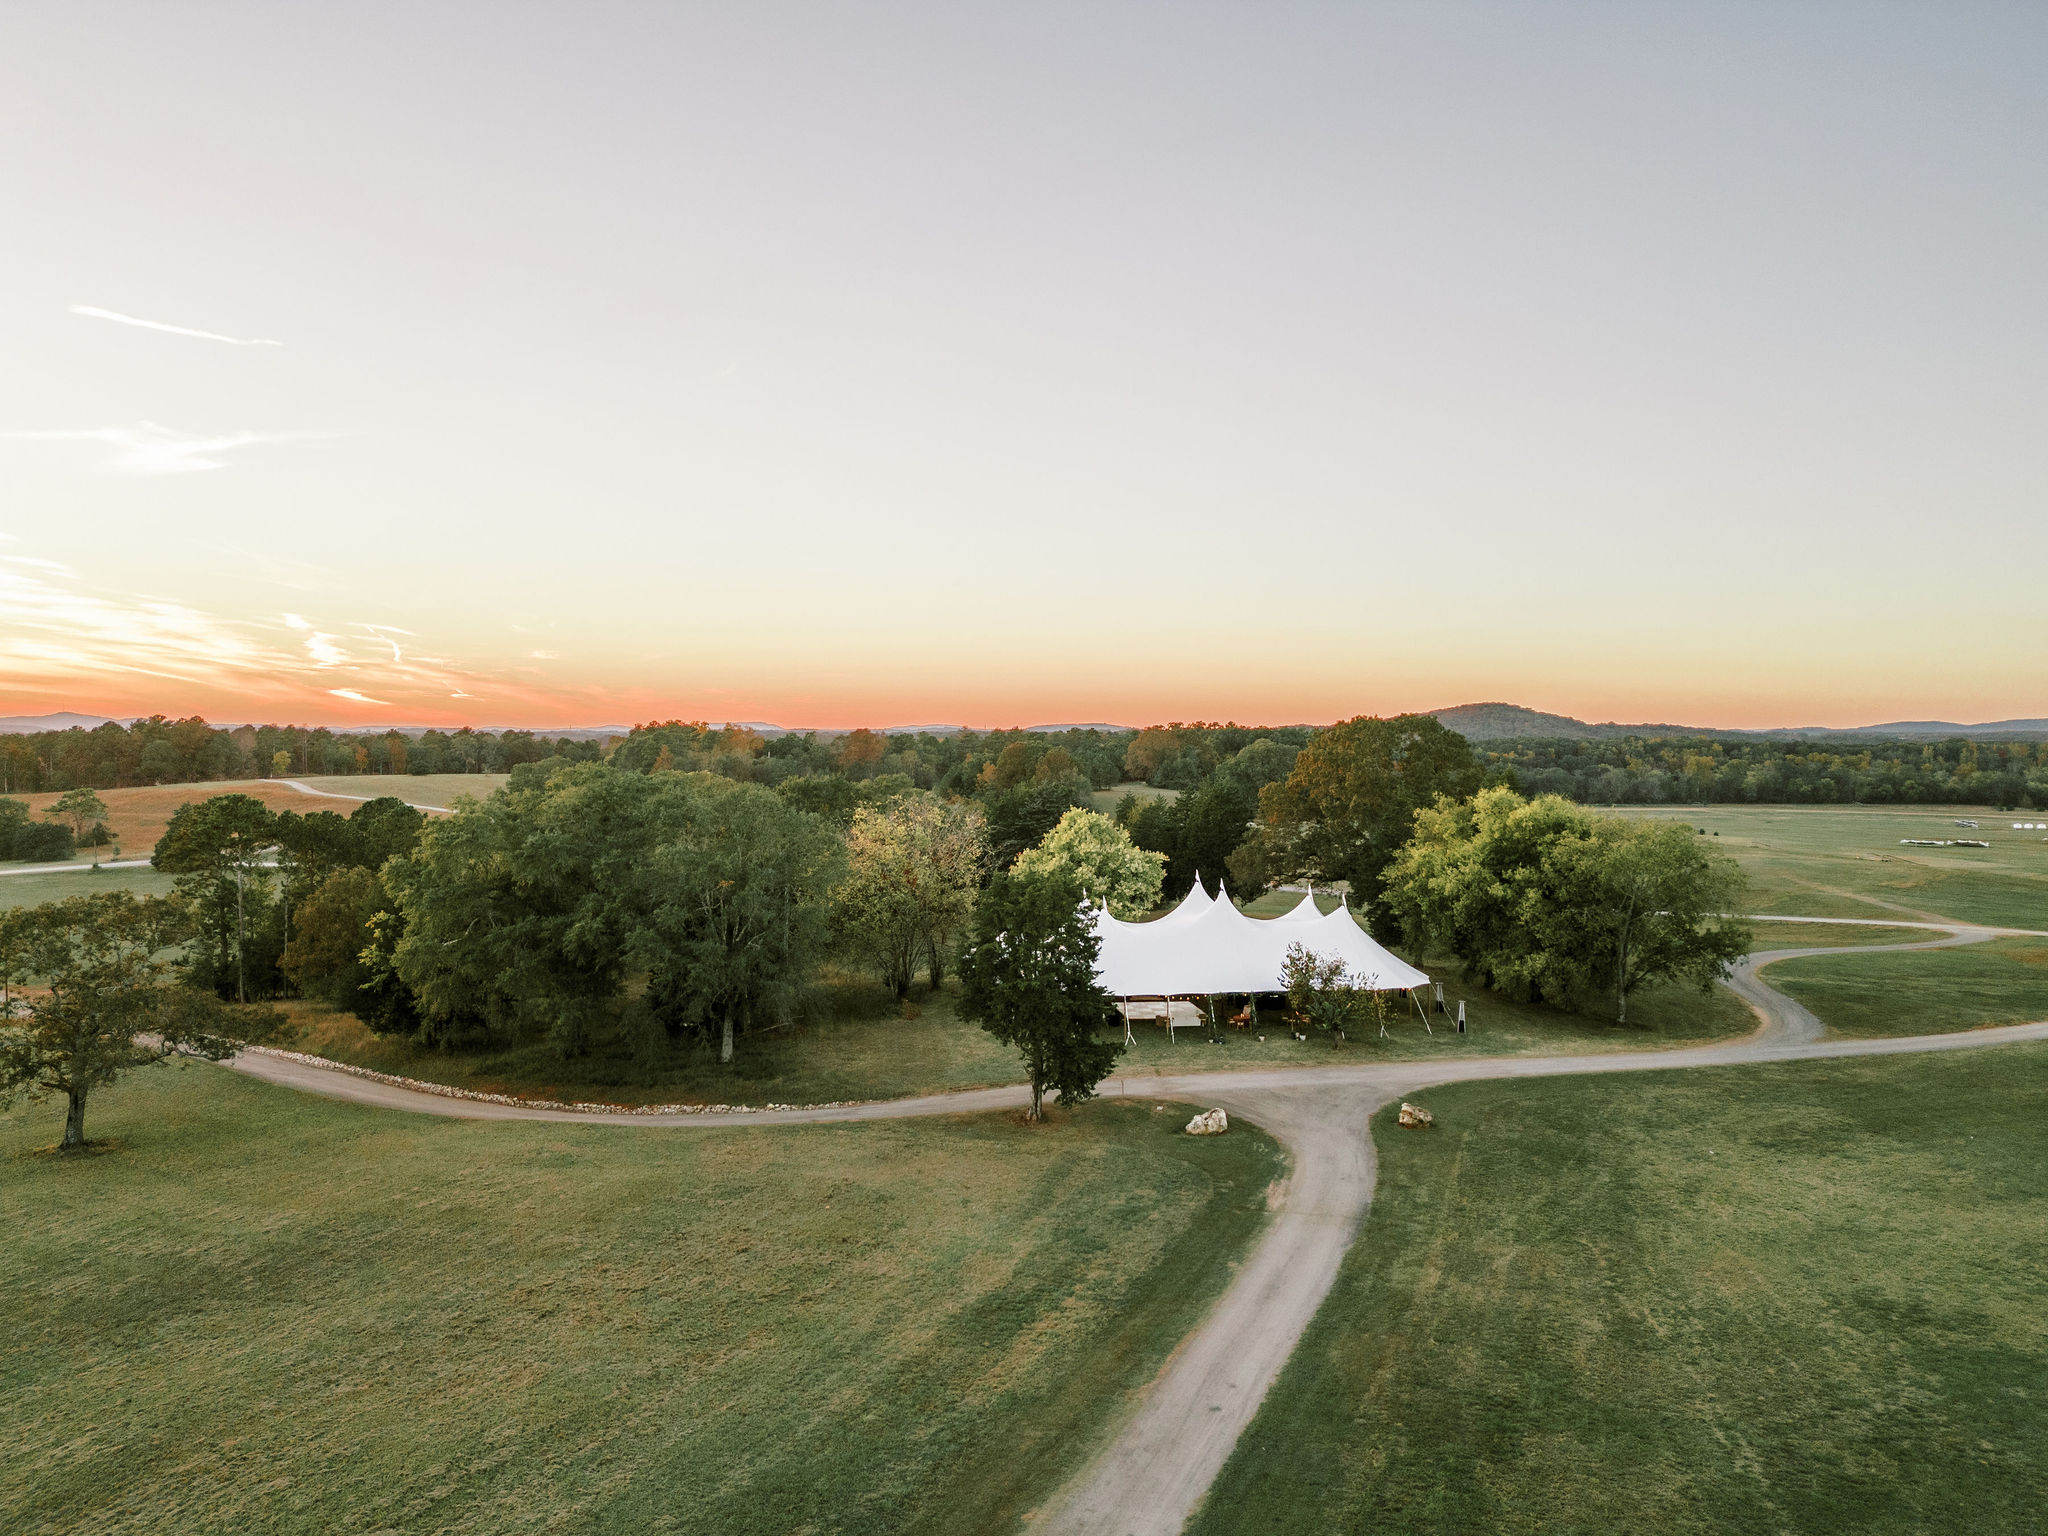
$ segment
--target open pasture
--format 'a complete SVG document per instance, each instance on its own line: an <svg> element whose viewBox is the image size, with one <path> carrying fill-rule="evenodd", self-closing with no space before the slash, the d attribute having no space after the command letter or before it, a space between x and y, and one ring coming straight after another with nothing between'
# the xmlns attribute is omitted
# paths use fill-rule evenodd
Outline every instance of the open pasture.
<svg viewBox="0 0 2048 1536"><path fill-rule="evenodd" d="M170 895L176 877L147 867L93 870L90 866L49 872L9 872L6 865L0 865L0 910L35 905L114 890L125 890L140 895Z"/></svg>
<svg viewBox="0 0 2048 1536"><path fill-rule="evenodd" d="M460 773L409 775L348 775L298 776L300 782L315 790L360 801L391 795L413 805L451 809L458 798L465 795L482 799L505 785L510 775L498 773L458 774ZM331 809L347 815L352 806L341 801L299 794L299 809Z"/></svg>
<svg viewBox="0 0 2048 1536"><path fill-rule="evenodd" d="M1434 1133L1404 1132L1378 1117L1379 1188L1360 1245L1191 1527L1197 1536L1306 1531L1447 1532L2037 1532L2048 1501L2048 1276L2041 1235L2048 1230L2048 1045L1946 1055L1467 1085L1417 1095L1438 1117Z"/></svg>
<svg viewBox="0 0 2048 1536"><path fill-rule="evenodd" d="M1855 1036L1924 1034L2048 1019L2048 938L2008 938L1965 946L1907 953L1808 957L1778 962L1764 969L1763 979L1805 1005L1837 1034Z"/></svg>
<svg viewBox="0 0 2048 1536"><path fill-rule="evenodd" d="M1978 807L1780 806L1618 807L1620 813L1668 818L1706 829L1716 847L1736 858L1750 876L1753 911L1824 916L1947 919L2009 927L2048 928L2048 833L2012 831L2011 822L2048 820L2048 815L2030 812L1997 812ZM1991 848L1905 848L1899 840L1958 838L1983 838ZM1955 827L1957 818L1978 822L1976 830Z"/></svg>
<svg viewBox="0 0 2048 1536"><path fill-rule="evenodd" d="M0 1116L0 1292L12 1330L0 1373L11 1433L0 1444L0 1527L10 1532L657 1531L1008 1531L1096 1446L1119 1408L1199 1318L1266 1217L1268 1187L1284 1168L1273 1142L1249 1127L1217 1139L1178 1135L1187 1111L1102 1103L1035 1129L1005 1117L753 1130L460 1122L336 1105L191 1063L96 1095L90 1131L115 1149L68 1160L42 1154L60 1119L47 1105Z"/></svg>
<svg viewBox="0 0 2048 1536"><path fill-rule="evenodd" d="M78 850L75 862L88 866L96 858L148 858L176 810L182 805L224 794L245 794L260 800L273 811L289 809L302 813L321 808L348 809L337 802L322 802L272 780L214 781L96 790L109 812L107 823L116 838L114 847ZM56 791L12 796L27 803L36 819L61 797Z"/></svg>

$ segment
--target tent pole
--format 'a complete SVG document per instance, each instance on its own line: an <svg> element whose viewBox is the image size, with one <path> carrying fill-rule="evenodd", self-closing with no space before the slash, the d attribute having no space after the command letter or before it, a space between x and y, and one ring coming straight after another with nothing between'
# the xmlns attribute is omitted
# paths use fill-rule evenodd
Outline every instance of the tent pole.
<svg viewBox="0 0 2048 1536"><path fill-rule="evenodd" d="M1420 1004L1415 997L1415 989L1411 988L1407 990L1412 1005L1422 1018L1427 1032L1433 1037L1433 1029L1430 1024L1427 1012Z"/></svg>

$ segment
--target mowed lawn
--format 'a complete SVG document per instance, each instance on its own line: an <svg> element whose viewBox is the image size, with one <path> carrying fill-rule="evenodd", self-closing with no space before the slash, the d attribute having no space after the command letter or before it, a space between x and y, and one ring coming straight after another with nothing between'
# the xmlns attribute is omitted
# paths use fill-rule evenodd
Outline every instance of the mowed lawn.
<svg viewBox="0 0 2048 1536"><path fill-rule="evenodd" d="M1800 1001L1837 1033L1852 1036L1921 1034L2048 1019L2048 939L2009 938L1958 947L1915 952L1834 957L1816 956L1774 963L1761 973L1766 982Z"/></svg>
<svg viewBox="0 0 2048 1536"><path fill-rule="evenodd" d="M1949 807L1718 806L1714 807L1620 807L1621 813L1661 817L1707 829L1710 844L1736 858L1750 876L1752 911L1820 916L1945 918L1997 926L2048 929L2048 834L2012 830L2011 822L2048 819L2036 813ZM1990 848L1910 848L1899 840L1969 838L1990 842ZM1956 819L1976 820L1977 829L1955 827Z"/></svg>
<svg viewBox="0 0 2048 1536"><path fill-rule="evenodd" d="M14 1536L61 1532L1008 1532L1098 1445L1117 1412L1200 1317L1263 1222L1281 1156L1255 1129L1207 1139L1179 1134L1186 1112L1104 1102L1033 1129L1007 1117L745 1130L464 1123L332 1104L195 1064L142 1077L96 1098L87 1129L116 1148L77 1160L32 1151L55 1140L59 1117L46 1106L0 1118L0 1301L9 1325L0 1378L0 1527Z"/></svg>
<svg viewBox="0 0 2048 1536"><path fill-rule="evenodd" d="M391 796L419 806L452 809L457 799L466 795L482 800L509 782L508 773L449 774L408 775L295 775L299 782L325 794L363 800ZM354 807L320 796L300 795L300 800L313 808L331 809L347 815Z"/></svg>
<svg viewBox="0 0 2048 1536"><path fill-rule="evenodd" d="M1199 1536L1246 1532L2040 1532L2048 1501L2048 1046L2024 1045L1967 1053L1603 1078L1469 1084L1419 1096L1439 1117L1434 1133L1400 1132L1385 1113L1374 1122L1381 1166L1375 1206L1334 1290L1196 1519Z"/></svg>
<svg viewBox="0 0 2048 1536"><path fill-rule="evenodd" d="M1755 939L1753 953L1785 949L1817 947L1845 948L1932 942L1946 937L1942 932L1907 927L1865 926L1860 923L1810 923L1758 921L1753 924Z"/></svg>

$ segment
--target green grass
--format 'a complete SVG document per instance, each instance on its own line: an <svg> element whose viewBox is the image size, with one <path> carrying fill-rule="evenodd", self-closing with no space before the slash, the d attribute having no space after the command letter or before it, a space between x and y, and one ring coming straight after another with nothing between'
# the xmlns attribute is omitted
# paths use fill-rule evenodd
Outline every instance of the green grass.
<svg viewBox="0 0 2048 1536"><path fill-rule="evenodd" d="M1278 1150L1249 1127L1217 1139L1179 1136L1183 1113L1101 1103L1034 1130L1007 1117L738 1131L454 1122L339 1105L193 1064L145 1075L94 1098L87 1130L118 1149L76 1159L40 1153L60 1124L49 1106L0 1118L0 1301L9 1324L0 1369L0 1527L14 1535L171 1532L1005 1532L1067 1477L1217 1293L1264 1218Z"/></svg>
<svg viewBox="0 0 2048 1536"><path fill-rule="evenodd" d="M287 1004L293 1032L274 1043L377 1070L479 1091L517 1094L527 1097L626 1103L824 1103L892 1097L1022 1081L1019 1055L957 1017L955 988L932 994L920 983L907 1006L895 1005L880 986L847 981L834 990L838 1006L825 1021L741 1036L732 1065L720 1066L711 1047L682 1048L655 1062L640 1062L624 1047L565 1062L539 1043L498 1051L440 1051L373 1035L351 1016L317 1004Z"/></svg>
<svg viewBox="0 0 2048 1536"><path fill-rule="evenodd" d="M1835 1032L1849 1036L1910 1035L2048 1019L2048 939L2009 938L1961 947L1905 953L1786 960L1764 968L1763 979L1805 1005Z"/></svg>
<svg viewBox="0 0 2048 1536"><path fill-rule="evenodd" d="M35 874L0 874L0 910L39 904L119 889L149 895L169 895L176 877L145 867L94 872L89 869Z"/></svg>
<svg viewBox="0 0 2048 1536"><path fill-rule="evenodd" d="M2009 927L2048 928L2048 843L2040 832L2012 832L2011 821L2045 819L2033 813L1998 813L1975 808L1907 807L1743 807L1620 808L1627 813L1660 816L1708 829L1714 847L1735 857L1751 877L1752 911L1823 916L1946 918ZM1980 837L1993 845L1987 849L1914 849L1900 846L1900 838ZM1978 821L1975 832L1953 826L1957 817Z"/></svg>
<svg viewBox="0 0 2048 1536"><path fill-rule="evenodd" d="M1121 800L1127 795L1135 796L1140 803L1156 800L1170 801L1176 800L1182 791L1157 787L1143 783L1125 783L1109 790L1092 791L1093 808L1104 815L1113 814Z"/></svg>
<svg viewBox="0 0 2048 1536"><path fill-rule="evenodd" d="M334 794L372 798L392 796L413 804L452 808L457 797L467 794L481 800L508 782L509 774L466 774L291 776L312 788ZM348 815L349 806L330 804L331 808ZM311 797L304 797L312 808L323 808Z"/></svg>
<svg viewBox="0 0 2048 1536"><path fill-rule="evenodd" d="M1590 1079L1469 1084L1420 1096L1439 1118L1435 1133L1402 1132L1378 1117L1379 1191L1360 1245L1191 1527L1200 1536L1253 1532L1610 1533L2040 1532L2048 1498L2048 1056L2048 1046L2029 1045L1961 1054Z"/></svg>
<svg viewBox="0 0 2048 1536"><path fill-rule="evenodd" d="M1945 937L1943 933L1906 927L1868 927L1856 924L1800 923L1771 921L1754 923L1755 952L1783 949L1815 947L1854 947L1935 941Z"/></svg>

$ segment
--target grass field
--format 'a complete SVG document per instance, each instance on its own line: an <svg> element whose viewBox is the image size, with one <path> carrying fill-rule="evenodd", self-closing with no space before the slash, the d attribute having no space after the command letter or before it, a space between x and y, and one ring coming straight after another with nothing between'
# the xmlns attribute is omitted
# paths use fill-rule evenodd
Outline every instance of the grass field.
<svg viewBox="0 0 2048 1536"><path fill-rule="evenodd" d="M312 809L329 808L346 809L337 802L323 802L269 780L211 782L98 790L98 795L109 810L108 823L114 834L120 858L148 858L178 806L222 794L243 794L255 797L274 810L290 809L302 813ZM37 818L60 797L56 791L12 796L27 803ZM114 848L79 849L75 862L88 865L96 858L117 857Z"/></svg>
<svg viewBox="0 0 2048 1536"><path fill-rule="evenodd" d="M1755 923L1755 952L1779 949L1814 947L1852 947L1936 941L1946 936L1939 932L1903 927L1869 927L1852 924L1801 923L1772 921Z"/></svg>
<svg viewBox="0 0 2048 1536"><path fill-rule="evenodd" d="M2011 821L2045 819L2029 813L1994 813L1979 808L1897 807L1742 807L1621 808L1625 813L1662 816L1707 829L1716 848L1737 858L1751 877L1752 910L1826 916L1944 918L2002 926L2048 929L2048 842L2042 833L2012 831ZM1900 846L1900 838L1982 838L1993 845L1987 849L1915 849ZM1976 831L1953 826L1958 817L1979 822Z"/></svg>
<svg viewBox="0 0 2048 1536"><path fill-rule="evenodd" d="M7 867L0 864L0 910L33 905L112 890L126 890L141 894L163 896L171 893L175 877L146 867L92 871L90 867L46 873L4 873Z"/></svg>
<svg viewBox="0 0 2048 1536"><path fill-rule="evenodd" d="M2048 1019L2048 939L2009 938L1956 948L1906 953L1837 957L1813 957L1779 962L1764 969L1763 979L1804 1004L1837 1033L1853 1036L1918 1034Z"/></svg>
<svg viewBox="0 0 2048 1536"><path fill-rule="evenodd" d="M1161 788L1142 783L1125 783L1109 790L1097 790L1092 793L1093 808L1105 815L1113 814L1126 794L1134 796L1142 803L1155 800L1174 801L1182 791L1174 789Z"/></svg>
<svg viewBox="0 0 2048 1536"><path fill-rule="evenodd" d="M1363 1240L1191 1528L1200 1536L1337 1531L1459 1533L2040 1532L2048 1482L2048 1046L2026 1045L1956 1055L1461 1086L1424 1095L1440 1129L1419 1135L1376 1120L1381 1176Z"/></svg>
<svg viewBox="0 0 2048 1536"><path fill-rule="evenodd" d="M1248 1127L1216 1139L1178 1135L1185 1113L1102 1103L1033 1130L1006 1117L750 1131L484 1124L379 1112L300 1096L193 1063L96 1095L87 1130L118 1150L70 1160L28 1150L54 1141L60 1117L46 1106L0 1118L0 1299L9 1323L0 1369L0 1528L18 1536L63 1532L1007 1532L1094 1448L1119 1408L1200 1316L1265 1218L1278 1150Z"/></svg>
<svg viewBox="0 0 2048 1536"><path fill-rule="evenodd" d="M466 794L482 800L509 780L509 774L468 774L299 776L299 782L329 794L370 799L390 795L415 805L452 808L456 799ZM335 801L299 795L301 806L349 813L352 807Z"/></svg>

